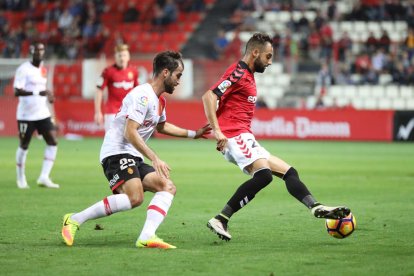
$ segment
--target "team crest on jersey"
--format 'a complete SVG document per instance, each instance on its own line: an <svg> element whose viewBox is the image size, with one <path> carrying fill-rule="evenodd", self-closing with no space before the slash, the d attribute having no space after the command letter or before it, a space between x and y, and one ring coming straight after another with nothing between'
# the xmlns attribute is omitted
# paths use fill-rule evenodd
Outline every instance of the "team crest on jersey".
<svg viewBox="0 0 414 276"><path fill-rule="evenodd" d="M148 98L146 96L142 96L140 99L139 104L145 107L148 103Z"/></svg>
<svg viewBox="0 0 414 276"><path fill-rule="evenodd" d="M231 82L228 80L224 80L218 87L219 90L223 93L231 86Z"/></svg>
<svg viewBox="0 0 414 276"><path fill-rule="evenodd" d="M45 78L47 77L47 69L46 68L42 66L40 69L41 73L41 76Z"/></svg>
<svg viewBox="0 0 414 276"><path fill-rule="evenodd" d="M129 174L133 174L133 169L130 167L128 167L127 171Z"/></svg>
<svg viewBox="0 0 414 276"><path fill-rule="evenodd" d="M130 79L130 81L133 77L133 73L132 72L128 72L128 79Z"/></svg>

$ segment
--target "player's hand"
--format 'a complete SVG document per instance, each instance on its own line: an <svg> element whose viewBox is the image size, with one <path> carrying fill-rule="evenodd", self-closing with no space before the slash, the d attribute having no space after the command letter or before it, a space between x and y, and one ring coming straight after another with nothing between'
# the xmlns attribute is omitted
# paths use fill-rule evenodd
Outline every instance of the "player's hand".
<svg viewBox="0 0 414 276"><path fill-rule="evenodd" d="M41 92L45 92L45 96L46 96L48 101L50 102L48 103L53 103L55 99L54 94L49 90L45 90L47 91L43 91Z"/></svg>
<svg viewBox="0 0 414 276"><path fill-rule="evenodd" d="M215 131L215 138L217 142L216 149L219 151L223 151L227 144L228 139L227 138L221 131Z"/></svg>
<svg viewBox="0 0 414 276"><path fill-rule="evenodd" d="M212 129L208 123L206 126L205 124L205 126L201 128L196 131L196 134L194 138L195 139L201 138L205 139L209 138L206 136L210 134Z"/></svg>
<svg viewBox="0 0 414 276"><path fill-rule="evenodd" d="M160 177L164 178L169 179L170 175L169 176L169 171L171 170L167 163L166 163L160 159L154 159L152 162L153 166L156 171L156 172Z"/></svg>
<svg viewBox="0 0 414 276"><path fill-rule="evenodd" d="M103 116L101 112L96 112L94 116L94 118L95 122L99 125L97 126L102 126L103 124Z"/></svg>

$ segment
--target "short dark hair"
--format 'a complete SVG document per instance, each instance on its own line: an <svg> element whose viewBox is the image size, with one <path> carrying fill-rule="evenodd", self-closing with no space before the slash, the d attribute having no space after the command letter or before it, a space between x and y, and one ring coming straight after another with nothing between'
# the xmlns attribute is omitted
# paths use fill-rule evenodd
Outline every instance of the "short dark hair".
<svg viewBox="0 0 414 276"><path fill-rule="evenodd" d="M252 51L254 48L259 47L263 47L268 41L271 45L272 44L272 40L270 36L264 33L254 33L252 37L247 41L245 52Z"/></svg>
<svg viewBox="0 0 414 276"><path fill-rule="evenodd" d="M173 51L163 51L165 52L158 53L154 59L153 62L153 72L154 76L156 76L160 74L164 69L168 69L171 73L176 70L179 66L181 64L184 69L184 66L181 53Z"/></svg>

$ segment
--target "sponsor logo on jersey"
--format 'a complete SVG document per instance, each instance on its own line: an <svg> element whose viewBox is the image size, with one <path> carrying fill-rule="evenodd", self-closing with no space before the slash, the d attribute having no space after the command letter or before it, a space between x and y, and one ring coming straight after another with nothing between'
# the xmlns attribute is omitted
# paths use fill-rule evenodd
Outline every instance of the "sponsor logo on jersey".
<svg viewBox="0 0 414 276"><path fill-rule="evenodd" d="M251 103L256 103L257 99L257 97L255 96L248 96L247 101Z"/></svg>
<svg viewBox="0 0 414 276"><path fill-rule="evenodd" d="M122 81L120 82L114 82L113 85L115 88L121 88L125 90L128 90L133 88L134 83L131 81L132 82Z"/></svg>
<svg viewBox="0 0 414 276"><path fill-rule="evenodd" d="M130 70L130 72L128 72L127 77L128 75L128 79L132 80L133 78L133 74Z"/></svg>
<svg viewBox="0 0 414 276"><path fill-rule="evenodd" d="M40 69L41 75L42 77L46 78L47 76L47 69L46 68L42 66Z"/></svg>
<svg viewBox="0 0 414 276"><path fill-rule="evenodd" d="M231 83L232 85L231 81L227 80L224 80L218 87L218 88L223 94L227 89L228 88L231 86Z"/></svg>
<svg viewBox="0 0 414 276"><path fill-rule="evenodd" d="M145 107L146 105L147 107L148 102L148 98L146 96L142 96L139 100L138 104L139 103L141 105Z"/></svg>

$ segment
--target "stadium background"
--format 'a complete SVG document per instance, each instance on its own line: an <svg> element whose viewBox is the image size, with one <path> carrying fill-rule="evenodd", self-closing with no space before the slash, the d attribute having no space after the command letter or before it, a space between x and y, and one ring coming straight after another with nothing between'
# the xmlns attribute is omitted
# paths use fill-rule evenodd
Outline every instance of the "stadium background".
<svg viewBox="0 0 414 276"><path fill-rule="evenodd" d="M174 1L115 1L111 0L79 1L21 1L2 1L0 13L1 32L0 47L3 57L0 61L0 136L16 136L15 117L16 99L13 95L13 77L16 67L28 58L28 47L32 41L43 41L47 47L46 65L49 69L49 85L56 95L55 112L61 135L70 137L87 136L100 136L104 132L93 123L93 100L96 80L104 67L113 62L113 46L122 42L130 45L133 65L138 66L141 84L151 76L151 60L156 52L169 49L182 51L186 62L185 78L177 91L168 101L169 121L192 128L205 121L200 100L201 95L215 82L226 67L241 56L245 43L254 31L264 31L273 36L275 53L274 63L265 74L256 75L259 97L253 129L257 137L269 139L311 139L384 141L401 140L414 140L414 35L413 31L414 5L411 1L379 1L375 0L347 1L249 1L180 0Z"/></svg>

